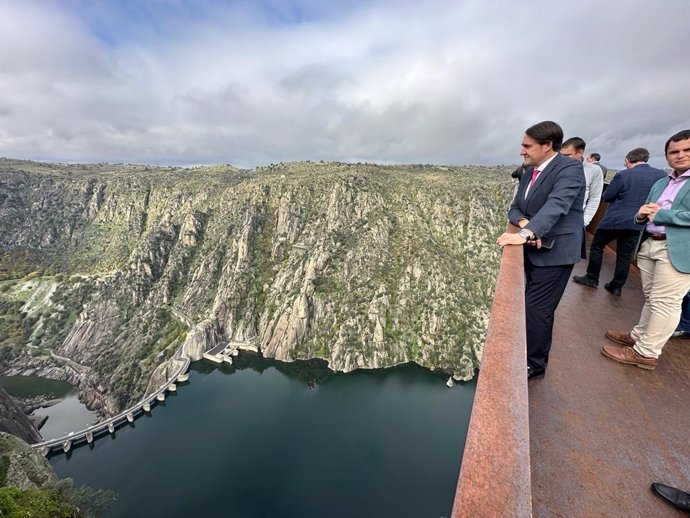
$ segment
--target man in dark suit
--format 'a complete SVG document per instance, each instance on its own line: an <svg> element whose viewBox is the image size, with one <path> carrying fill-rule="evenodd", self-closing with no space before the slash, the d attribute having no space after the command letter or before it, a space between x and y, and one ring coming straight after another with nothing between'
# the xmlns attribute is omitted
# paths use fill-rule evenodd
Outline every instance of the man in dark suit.
<svg viewBox="0 0 690 518"><path fill-rule="evenodd" d="M612 241L616 239L616 264L613 279L603 287L615 296L621 296L621 290L627 279L632 258L635 252L644 225L635 222L635 215L640 206L644 204L652 186L658 180L667 176L664 171L652 167L647 164L650 154L646 148L634 148L625 157L626 170L616 174L603 195L603 200L610 204L593 237L586 275L572 277L576 283L596 288L598 285L604 248Z"/></svg>
<svg viewBox="0 0 690 518"><path fill-rule="evenodd" d="M583 207L585 191L585 180L582 163L559 154L563 139L563 131L556 122L544 121L527 129L522 141L520 154L528 168L522 177L515 197L509 211L509 221L520 227L519 233L503 233L496 242L501 246L515 245L524 247L526 329L527 347L527 373L530 380L544 376L551 346L554 315L575 263L581 260L584 244Z"/></svg>

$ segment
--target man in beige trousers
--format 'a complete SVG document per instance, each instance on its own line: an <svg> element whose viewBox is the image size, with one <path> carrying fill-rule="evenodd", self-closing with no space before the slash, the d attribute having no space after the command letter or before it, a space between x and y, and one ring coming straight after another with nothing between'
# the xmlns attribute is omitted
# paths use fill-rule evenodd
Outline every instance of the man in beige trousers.
<svg viewBox="0 0 690 518"><path fill-rule="evenodd" d="M666 178L660 179L653 185L646 203L637 211L636 218L637 223L646 223L642 238L642 242L637 258L645 300L638 324L630 331L607 331L606 338L623 346L604 345L601 353L613 360L649 370L654 369L664 346L675 330L680 320L682 299L690 288L690 129L679 132L669 138L665 146L666 159L673 172Z"/></svg>

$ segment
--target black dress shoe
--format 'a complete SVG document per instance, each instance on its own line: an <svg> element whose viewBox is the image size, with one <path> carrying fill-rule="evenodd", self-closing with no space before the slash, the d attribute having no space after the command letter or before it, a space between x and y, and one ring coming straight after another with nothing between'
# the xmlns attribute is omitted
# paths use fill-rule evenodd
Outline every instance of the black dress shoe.
<svg viewBox="0 0 690 518"><path fill-rule="evenodd" d="M593 280L593 279L586 275L582 275L584 276L573 276L573 281L579 284L585 285L590 287L597 288L598 286L598 281Z"/></svg>
<svg viewBox="0 0 690 518"><path fill-rule="evenodd" d="M621 288L611 287L610 283L606 283L604 286L605 289L613 295L616 296L620 297L621 295Z"/></svg>
<svg viewBox="0 0 690 518"><path fill-rule="evenodd" d="M673 506L683 511L690 512L690 494L675 488L659 483L652 483L651 488L654 493L662 499Z"/></svg>
<svg viewBox="0 0 690 518"><path fill-rule="evenodd" d="M528 377L528 381L539 379L543 378L545 375L545 367L541 367L537 368L530 366L528 366L527 369Z"/></svg>

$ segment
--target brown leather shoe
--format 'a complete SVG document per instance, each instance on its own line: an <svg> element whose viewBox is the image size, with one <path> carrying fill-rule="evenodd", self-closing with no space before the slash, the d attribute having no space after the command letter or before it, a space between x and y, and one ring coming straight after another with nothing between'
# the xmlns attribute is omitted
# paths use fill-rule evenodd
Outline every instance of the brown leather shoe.
<svg viewBox="0 0 690 518"><path fill-rule="evenodd" d="M624 332L614 331L608 330L605 335L608 339L612 341L620 344L626 346L632 347L637 343L632 337L629 332Z"/></svg>
<svg viewBox="0 0 690 518"><path fill-rule="evenodd" d="M602 354L611 359L621 363L633 365L646 370L654 370L658 359L645 357L641 355L631 347L627 346L623 347L610 346L606 345L601 350Z"/></svg>

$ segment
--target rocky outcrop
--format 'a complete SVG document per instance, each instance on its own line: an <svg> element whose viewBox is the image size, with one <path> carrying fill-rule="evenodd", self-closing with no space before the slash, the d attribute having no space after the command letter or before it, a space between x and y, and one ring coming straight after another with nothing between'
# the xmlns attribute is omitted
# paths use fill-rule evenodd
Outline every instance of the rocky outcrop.
<svg viewBox="0 0 690 518"><path fill-rule="evenodd" d="M60 166L0 161L0 192L6 192L0 203L0 224L8 230L0 235L0 273L13 270L0 301L24 300L18 331L1 371L14 372L50 365L79 382L83 398L109 415L144 394L154 372L157 380L178 347L194 361L215 345L227 342L251 343L265 356L287 361L319 358L338 371L389 366L411 361L469 380L478 364L490 309L500 252L494 241L505 226L505 216L511 193L507 171L500 168L463 168L310 163L281 164L246 172L230 168L162 169L143 170L134 166ZM25 274L35 272L31 290L40 294L29 296Z"/></svg>
<svg viewBox="0 0 690 518"><path fill-rule="evenodd" d="M77 517L100 516L114 499L114 493L104 490L95 490L84 485L75 490L72 479L61 479L56 475L47 459L40 453L16 436L0 431L0 488L3 488L0 516L26 516Z"/></svg>
<svg viewBox="0 0 690 518"><path fill-rule="evenodd" d="M31 489L54 485L59 480L46 458L16 436L0 431L0 459L5 462L4 480L0 480L0 486L12 486L21 489Z"/></svg>
<svg viewBox="0 0 690 518"><path fill-rule="evenodd" d="M38 430L30 419L23 411L20 404L13 399L4 389L0 387L0 432L5 432L13 435L29 443L35 443L43 440Z"/></svg>
<svg viewBox="0 0 690 518"><path fill-rule="evenodd" d="M196 361L201 359L206 351L214 348L223 339L218 330L218 326L217 322L211 319L206 319L195 326L191 331L187 333L187 338L182 347L183 354L187 356L192 361Z"/></svg>

